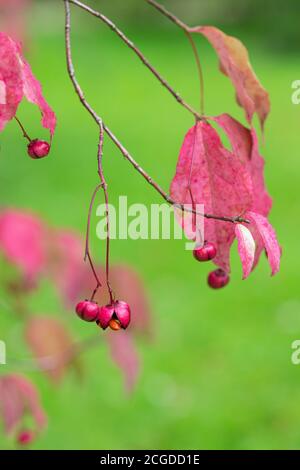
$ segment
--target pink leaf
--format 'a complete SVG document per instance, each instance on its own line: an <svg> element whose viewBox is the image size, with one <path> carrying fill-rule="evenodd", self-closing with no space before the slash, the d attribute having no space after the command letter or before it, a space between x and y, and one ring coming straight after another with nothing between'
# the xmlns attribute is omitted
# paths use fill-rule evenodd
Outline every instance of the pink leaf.
<svg viewBox="0 0 300 470"><path fill-rule="evenodd" d="M56 126L56 116L44 98L42 92L41 85L33 75L29 65L24 59L21 53L20 45L4 33L0 33L0 80L5 86L5 103L3 92L4 88L2 83L2 95L0 107L0 131L4 128L7 122L11 120L16 114L19 104L24 96L31 102L39 106L42 116L42 125L50 131L52 137Z"/></svg>
<svg viewBox="0 0 300 470"><path fill-rule="evenodd" d="M255 252L255 243L251 233L245 226L241 224L237 224L235 227L235 232L238 242L238 249L240 257L242 262L243 272L243 279L247 278L251 272L254 260Z"/></svg>
<svg viewBox="0 0 300 470"><path fill-rule="evenodd" d="M44 244L45 234L45 228L39 218L24 211L12 210L8 209L0 213L0 249L11 263L15 264L20 267L24 274L32 280L41 272L45 264L45 248Z"/></svg>
<svg viewBox="0 0 300 470"><path fill-rule="evenodd" d="M63 324L56 318L36 316L29 319L26 325L25 334L27 342L45 373L54 383L59 383L64 376L72 360L73 346L73 342L71 337Z"/></svg>
<svg viewBox="0 0 300 470"><path fill-rule="evenodd" d="M122 371L124 375L125 383L125 389L130 393L133 389L136 383L139 371L139 359L133 343L131 335L127 332L120 331L118 332L108 332L107 337L111 355L113 360L116 364Z"/></svg>
<svg viewBox="0 0 300 470"><path fill-rule="evenodd" d="M27 415L31 415L35 422L38 431L42 430L46 424L46 417L43 409L41 405L38 392L34 385L26 378L20 375L14 374L9 375L4 375L0 377L0 413L3 419L6 433L8 434L15 430L15 428L22 425L22 421Z"/></svg>
<svg viewBox="0 0 300 470"><path fill-rule="evenodd" d="M70 230L53 230L51 234L51 239L49 243L48 262L48 273L57 288L65 303L69 306L74 304L85 290L85 286L88 284L90 289L93 284L93 279L88 265L84 263L83 257L84 251L84 241L78 234ZM83 295L87 295L86 291Z"/></svg>
<svg viewBox="0 0 300 470"><path fill-rule="evenodd" d="M56 117L54 113L48 104L43 96L42 92L42 88L40 83L34 76L28 63L23 59L23 72L24 90L24 94L27 99L31 102L39 107L42 114L42 126L49 130L52 137L56 127Z"/></svg>
<svg viewBox="0 0 300 470"><path fill-rule="evenodd" d="M248 52L244 45L239 40L234 37L227 35L217 28L210 26L204 26L200 27L190 28L190 32L194 32L199 33L206 37L217 53L220 61L220 68L222 72L230 78L235 88L238 103L244 108L248 122L251 123L254 112L258 114L261 123L261 127L263 128L265 120L269 113L270 109L270 104L268 92L263 88L255 74L250 63Z"/></svg>
<svg viewBox="0 0 300 470"><path fill-rule="evenodd" d="M272 206L272 201L266 189L264 178L264 160L259 151L258 139L254 128L250 130L229 115L227 114L223 114L212 118L225 132L230 140L233 152L238 156L240 160L245 166L251 177L251 185L250 189L252 196L252 210L266 216L268 215Z"/></svg>
<svg viewBox="0 0 300 470"><path fill-rule="evenodd" d="M250 176L251 185L249 187L252 197L251 210L266 217L269 215L272 205L272 200L266 189L264 178L264 161L259 152L257 136L254 129L250 130L245 127L233 118L227 114L212 118L225 131L231 143L233 151L244 165ZM256 242L256 248L255 259L253 265L253 270L258 262L261 254L264 248L264 244L255 226L252 225L249 227Z"/></svg>
<svg viewBox="0 0 300 470"><path fill-rule="evenodd" d="M18 46L10 37L3 33L0 33L0 78L3 84L2 87L2 91L5 85L5 102L3 94L0 106L0 132L5 127L6 123L12 119L15 115L19 104L23 97L23 81L19 59Z"/></svg>
<svg viewBox="0 0 300 470"><path fill-rule="evenodd" d="M187 133L181 149L175 175L170 190L172 198L179 203L192 205L192 200L189 188L190 187L193 198L195 204L204 204L205 213L231 217L240 215L251 207L250 177L243 164L236 155L224 148L216 131L206 122L200 122ZM204 234L205 240L214 243L217 249L217 254L214 260L215 264L226 271L230 272L229 257L230 247L235 237L234 224L211 219L205 219L204 226Z"/></svg>
<svg viewBox="0 0 300 470"><path fill-rule="evenodd" d="M262 244L266 251L268 259L271 269L273 276L279 271L280 266L281 250L277 240L276 234L274 229L272 226L264 216L254 212L249 211L246 215L251 221L254 226L254 238L258 236L258 243Z"/></svg>

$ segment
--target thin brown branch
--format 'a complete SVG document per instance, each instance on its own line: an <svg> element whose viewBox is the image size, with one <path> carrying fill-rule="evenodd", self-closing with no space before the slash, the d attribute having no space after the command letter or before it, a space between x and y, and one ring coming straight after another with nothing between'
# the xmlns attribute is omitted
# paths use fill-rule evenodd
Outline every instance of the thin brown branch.
<svg viewBox="0 0 300 470"><path fill-rule="evenodd" d="M164 6L158 3L154 0L145 0L165 16L168 18L179 27L184 30L184 31L189 32L189 26L187 25L178 18L173 14L167 10Z"/></svg>
<svg viewBox="0 0 300 470"><path fill-rule="evenodd" d="M185 31L185 35L186 35L192 48L196 63L197 70L200 84L200 109L201 115L204 115L204 77L202 68L197 48L194 40L191 33L187 31Z"/></svg>
<svg viewBox="0 0 300 470"><path fill-rule="evenodd" d="M146 0L146 1L175 24L182 29L187 37L192 48L196 63L199 78L200 82L200 96L201 100L200 105L201 115L205 114L204 113L204 79L201 65L196 45L193 39L192 35L190 31L190 27L183 22L175 15L169 11L162 5L158 3L154 0Z"/></svg>
<svg viewBox="0 0 300 470"><path fill-rule="evenodd" d="M138 57L141 61L150 71L158 80L171 94L176 100L180 104L191 113L193 114L196 119L201 120L201 116L186 102L183 99L169 84L161 75L151 64L141 51L137 47L111 20L101 13L93 9L87 5L77 0L68 0L73 4L89 13L97 18L107 25Z"/></svg>
<svg viewBox="0 0 300 470"><path fill-rule="evenodd" d="M89 241L90 231L91 219L92 211L97 193L101 189L102 185L102 183L95 188L95 189L93 193L89 207L86 233L85 248L84 261L88 260L92 271L96 281L96 286L93 292L91 298L91 302L94 298L95 296L100 286L101 288L101 281L100 281L95 268L90 252L90 246Z"/></svg>
<svg viewBox="0 0 300 470"><path fill-rule="evenodd" d="M23 134L23 137L27 139L30 143L32 139L29 136L21 122L16 115L14 118L18 124Z"/></svg>
<svg viewBox="0 0 300 470"><path fill-rule="evenodd" d="M78 4L77 0L64 0L65 4L66 14L65 32L66 52L68 72L76 93L80 101L92 117L100 129L103 127L103 129L120 151L124 157L163 198L166 202L183 211L184 212L192 212L209 219L213 219L233 223L249 223L249 221L239 216L231 217L202 213L204 214L198 212L193 209L188 208L183 204L177 202L172 199L148 174L136 161L127 150L110 129L109 127L105 125L100 117L87 101L81 88L76 78L72 58L70 34L71 25L70 24L70 3Z"/></svg>
<svg viewBox="0 0 300 470"><path fill-rule="evenodd" d="M71 21L70 4L69 0L64 0L65 6L65 36L66 50L67 66L70 78L73 84L75 91L83 105L98 125L99 131L99 139L97 156L98 168L98 172L100 180L100 185L103 189L106 207L107 238L106 241L106 280L111 302L113 299L113 295L109 280L109 264L110 248L109 217L108 206L109 208L107 185L102 167L103 151L104 125L101 118L90 105L85 98L82 90L75 76L75 72L72 59L71 40L70 34L71 30ZM92 270L97 281L97 285L92 297L93 298L99 286L99 281L92 261L89 252L85 251L90 262ZM86 248L88 248L88 240L87 242ZM87 233L87 241L88 237L89 233Z"/></svg>

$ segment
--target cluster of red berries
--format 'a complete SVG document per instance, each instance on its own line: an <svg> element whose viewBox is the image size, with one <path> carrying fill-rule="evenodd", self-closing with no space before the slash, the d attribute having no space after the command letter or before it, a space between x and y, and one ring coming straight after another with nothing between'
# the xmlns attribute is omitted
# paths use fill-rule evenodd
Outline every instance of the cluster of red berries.
<svg viewBox="0 0 300 470"><path fill-rule="evenodd" d="M35 140L31 140L27 147L28 153L29 156L34 159L39 159L45 157L49 154L50 148L50 144L46 141L41 140L37 139L33 139Z"/></svg>
<svg viewBox="0 0 300 470"><path fill-rule="evenodd" d="M214 244L209 242L205 242L202 246L196 246L193 252L194 258L198 261L203 262L211 260L216 256L217 252L216 248ZM224 287L229 283L230 277L225 271L221 269L216 270L209 273L207 281L209 286L214 289L218 289Z"/></svg>
<svg viewBox="0 0 300 470"><path fill-rule="evenodd" d="M117 331L121 329L126 329L130 322L131 314L129 305L123 301L115 301L108 305L100 307L95 301L86 300L78 303L76 307L76 312L79 317L83 320L89 322L95 322L103 329L110 327L112 330Z"/></svg>

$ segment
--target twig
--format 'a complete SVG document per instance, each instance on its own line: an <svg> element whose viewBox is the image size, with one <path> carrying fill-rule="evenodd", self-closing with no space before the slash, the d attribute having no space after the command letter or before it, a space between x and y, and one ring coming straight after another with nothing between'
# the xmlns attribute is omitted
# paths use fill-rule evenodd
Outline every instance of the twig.
<svg viewBox="0 0 300 470"><path fill-rule="evenodd" d="M117 34L122 41L138 56L141 61L159 81L183 107L193 114L196 119L201 120L202 116L187 103L183 99L169 84L161 75L150 63L144 55L126 35L109 19L104 15L100 12L96 11L87 5L77 0L68 0L73 4L84 10L99 19L109 27L113 32Z"/></svg>
<svg viewBox="0 0 300 470"><path fill-rule="evenodd" d="M100 286L101 288L101 283L96 272L96 270L90 254L89 242L90 228L92 211L94 204L95 198L98 192L101 188L102 187L102 183L95 188L95 189L93 193L89 207L87 225L86 233L85 248L84 260L88 259L90 266L96 281L96 286L91 297L91 302L94 298L95 296Z"/></svg>
<svg viewBox="0 0 300 470"><path fill-rule="evenodd" d="M70 2L77 4L77 0L64 0L65 4L66 14L65 35L67 64L68 72L76 93L80 101L90 114L100 129L103 125L103 129L120 151L124 157L143 177L163 198L166 202L183 211L184 212L190 212L195 213L205 218L218 220L233 223L251 223L247 220L239 216L233 217L222 216L204 213L199 213L199 212L189 208L184 205L173 200L148 174L136 161L127 150L110 129L109 127L105 125L100 117L86 100L83 92L75 76L74 65L73 67L72 57L70 35Z"/></svg>
<svg viewBox="0 0 300 470"><path fill-rule="evenodd" d="M184 31L189 32L189 27L185 23L178 19L175 15L170 12L162 5L158 3L154 0L146 0L147 2L153 6L165 16L168 18L179 27L184 30Z"/></svg>
<svg viewBox="0 0 300 470"><path fill-rule="evenodd" d="M185 31L185 35L186 35L192 48L196 63L197 70L200 84L200 109L201 115L204 115L204 79L203 72L198 52L196 45L191 33L187 31Z"/></svg>
<svg viewBox="0 0 300 470"><path fill-rule="evenodd" d="M100 131L98 147L98 152L97 156L98 160L98 173L100 178L104 193L106 212L106 231L107 229L106 238L106 264L105 262L106 268L105 267L106 274L106 282L110 298L110 302L112 303L114 299L112 290L109 279L110 259L110 226L109 205L108 194L107 190L107 186L102 166L103 152L103 146L104 130L102 122L100 126Z"/></svg>
<svg viewBox="0 0 300 470"><path fill-rule="evenodd" d="M21 122L16 115L14 118L18 124L22 131L23 135L23 137L27 139L30 143L32 139L29 136Z"/></svg>
<svg viewBox="0 0 300 470"><path fill-rule="evenodd" d="M97 156L98 166L98 173L100 178L101 186L103 189L105 199L106 209L107 232L106 251L106 281L111 301L113 301L113 295L109 280L109 254L110 242L108 200L107 186L104 175L102 166L103 148L103 143L104 129L102 120L86 100L79 84L75 76L75 72L72 60L71 42L70 35L71 24L70 5L69 0L64 0L65 6L65 32L66 54L68 71L76 93L83 105L96 122L99 128L99 139ZM88 257L98 284L99 282L97 275L95 273L91 259L88 253ZM97 286L92 296L94 296L98 288Z"/></svg>
<svg viewBox="0 0 300 470"><path fill-rule="evenodd" d="M204 81L202 69L197 49L191 33L190 31L190 27L180 20L173 14L167 10L164 6L158 3L154 0L146 0L146 1L174 23L183 30L188 39L193 51L196 62L197 69L200 82L200 95L201 99L200 104L201 115L205 114L204 113Z"/></svg>

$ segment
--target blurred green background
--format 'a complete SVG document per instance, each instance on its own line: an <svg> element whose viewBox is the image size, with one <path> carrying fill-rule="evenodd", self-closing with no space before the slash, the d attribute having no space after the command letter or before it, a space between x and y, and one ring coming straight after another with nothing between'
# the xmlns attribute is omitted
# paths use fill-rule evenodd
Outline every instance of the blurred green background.
<svg viewBox="0 0 300 470"><path fill-rule="evenodd" d="M266 161L266 181L274 202L271 218L284 250L280 274L271 279L266 260L262 257L260 264L247 281L241 281L241 267L234 244L232 251L232 281L224 291L210 291L205 283L210 266L200 266L184 248L184 241L113 241L112 246L112 262L129 262L142 274L149 291L153 313L154 341L140 343L139 348L143 361L143 370L135 391L129 398L123 391L121 374L108 357L106 344L85 354L85 378L81 383L70 373L60 388L54 388L40 373L30 373L31 377L41 390L43 403L49 415L49 428L33 446L37 449L287 449L300 447L300 367L291 364L291 342L300 338L300 309L298 247L299 174L300 164L298 158L300 107L291 103L291 83L300 78L298 38L299 0L291 2L170 0L164 3L189 24L214 24L239 37L249 49L252 63L261 81L271 94L272 110L267 122L265 144L260 146ZM90 194L97 182L96 163L97 128L78 102L66 72L63 35L64 23L63 2L36 1L29 22L29 39L27 56L37 77L42 81L45 95L58 115L58 127L50 158L37 162L27 158L25 144L15 123L10 123L1 136L0 175L0 204L33 209L53 225L70 227L84 232ZM88 98L114 132L145 169L167 190L173 176L178 153L184 134L193 123L191 116L179 106L129 50L102 24L80 12L74 12L73 51L77 75ZM142 1L103 0L92 2L123 28L155 66L190 104L198 106L198 82L192 53L184 35ZM160 203L159 197L129 165L106 138L104 163L112 202L116 203L119 195L127 194L130 202ZM228 112L245 122L243 112L235 103L234 92L229 80L219 73L216 56L206 40L197 38L205 80L206 115ZM18 336L23 333L21 324L4 311L0 317L0 337L8 342L8 359L30 354ZM32 299L33 308L42 313L65 315L50 287L45 283L40 294ZM32 135L46 136L39 127L38 112L34 107L24 104L18 113ZM78 339L88 336L90 331L71 315L63 317ZM103 260L104 245L94 237L93 246L99 260ZM0 448L9 448L13 444L1 435Z"/></svg>

